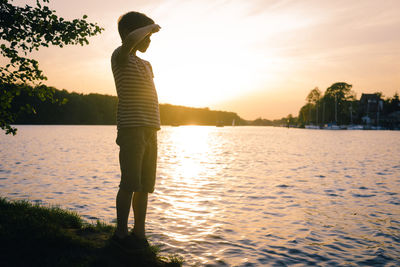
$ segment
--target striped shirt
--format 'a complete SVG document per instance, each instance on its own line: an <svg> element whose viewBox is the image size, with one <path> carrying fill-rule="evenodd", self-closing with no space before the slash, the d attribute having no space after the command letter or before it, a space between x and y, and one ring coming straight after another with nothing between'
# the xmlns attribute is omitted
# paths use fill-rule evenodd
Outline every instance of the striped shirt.
<svg viewBox="0 0 400 267"><path fill-rule="evenodd" d="M151 64L146 61L141 59L135 55L129 55L127 62L122 65L117 64L117 54L120 48L120 47L113 52L111 60L112 69L118 97L117 120L117 129L142 126L151 127L158 129L160 129L160 120L158 98L153 79L153 74Z"/></svg>

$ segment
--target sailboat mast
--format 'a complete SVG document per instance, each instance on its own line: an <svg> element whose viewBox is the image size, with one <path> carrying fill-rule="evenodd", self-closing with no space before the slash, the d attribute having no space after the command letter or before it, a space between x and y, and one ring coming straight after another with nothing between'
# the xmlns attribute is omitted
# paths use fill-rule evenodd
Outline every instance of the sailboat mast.
<svg viewBox="0 0 400 267"><path fill-rule="evenodd" d="M335 95L335 122L337 125L337 95Z"/></svg>

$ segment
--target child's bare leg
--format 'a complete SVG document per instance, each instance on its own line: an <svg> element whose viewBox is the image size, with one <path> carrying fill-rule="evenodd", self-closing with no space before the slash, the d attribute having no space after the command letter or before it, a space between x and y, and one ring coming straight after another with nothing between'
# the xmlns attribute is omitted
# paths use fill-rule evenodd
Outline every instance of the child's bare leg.
<svg viewBox="0 0 400 267"><path fill-rule="evenodd" d="M148 197L148 193L146 192L135 192L132 200L132 204L134 213L134 218L135 222L133 231L136 236L140 238L145 238L145 222L147 210Z"/></svg>
<svg viewBox="0 0 400 267"><path fill-rule="evenodd" d="M120 188L117 195L116 199L117 217L117 226L116 235L121 238L122 238L128 235L128 221L133 193L123 190Z"/></svg>

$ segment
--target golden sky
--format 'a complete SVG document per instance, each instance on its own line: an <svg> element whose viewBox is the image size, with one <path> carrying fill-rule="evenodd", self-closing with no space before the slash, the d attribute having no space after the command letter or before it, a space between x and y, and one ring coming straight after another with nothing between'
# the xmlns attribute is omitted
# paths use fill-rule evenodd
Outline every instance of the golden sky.
<svg viewBox="0 0 400 267"><path fill-rule="evenodd" d="M296 117L309 91L317 86L323 91L334 82L346 82L351 84L358 97L363 93L382 91L385 96L391 96L400 89L400 0L357 0L349 1L307 0L303 1L289 0L126 0L101 1L97 0L50 0L49 6L57 11L58 15L70 19L87 15L89 21L99 23L105 30L101 35L90 38L90 46L43 49L33 54L49 79L46 83L59 89L87 93L93 92L105 94L116 95L110 64L111 53L121 42L117 30L117 20L120 15L131 10L143 12L154 19L162 28L160 32L152 36L152 43L147 53L138 55L152 63L160 103L167 103L237 112L244 119L254 119L258 117L274 119L293 113ZM36 1L14 0L15 4L32 4Z"/></svg>

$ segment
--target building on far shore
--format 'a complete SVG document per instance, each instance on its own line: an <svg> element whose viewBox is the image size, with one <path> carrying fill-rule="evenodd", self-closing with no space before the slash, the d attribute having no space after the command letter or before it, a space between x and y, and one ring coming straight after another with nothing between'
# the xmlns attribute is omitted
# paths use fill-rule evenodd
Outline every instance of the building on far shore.
<svg viewBox="0 0 400 267"><path fill-rule="evenodd" d="M321 97L317 100L313 102L307 102L300 110L296 122L299 127L312 128L319 128L330 124L345 128L386 129L400 130L400 98L398 92L391 97L384 98L381 92L377 92L370 94L363 92L359 100L352 97L347 98L342 96L340 101L330 95Z"/></svg>
<svg viewBox="0 0 400 267"><path fill-rule="evenodd" d="M368 125L375 125L379 123L380 112L382 112L383 108L383 101L380 96L381 95L375 94L367 94L363 93L360 99L359 104L359 112L364 115L362 118L363 122Z"/></svg>

